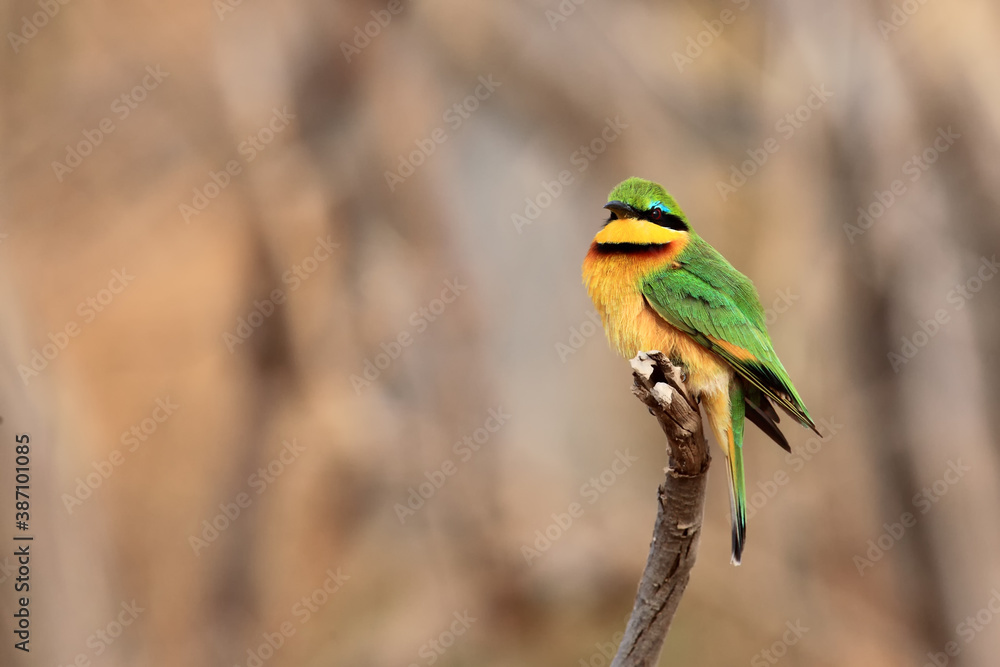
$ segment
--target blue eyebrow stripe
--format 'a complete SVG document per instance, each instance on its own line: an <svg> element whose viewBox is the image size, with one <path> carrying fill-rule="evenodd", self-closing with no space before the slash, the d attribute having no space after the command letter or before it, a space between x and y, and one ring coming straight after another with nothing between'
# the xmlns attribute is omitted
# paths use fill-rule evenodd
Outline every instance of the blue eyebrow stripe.
<svg viewBox="0 0 1000 667"><path fill-rule="evenodd" d="M672 213L671 208L663 206L661 201L657 200L657 201L652 202L651 207L657 207L666 213Z"/></svg>

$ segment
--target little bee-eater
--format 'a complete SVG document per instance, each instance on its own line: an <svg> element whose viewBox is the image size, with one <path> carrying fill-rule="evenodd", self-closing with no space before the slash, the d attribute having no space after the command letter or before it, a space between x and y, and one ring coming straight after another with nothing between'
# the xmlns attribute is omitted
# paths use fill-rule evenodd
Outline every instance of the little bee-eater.
<svg viewBox="0 0 1000 667"><path fill-rule="evenodd" d="M611 215L595 237L583 265L583 280L600 315L610 343L628 360L641 351L659 350L685 367L688 387L704 407L710 425L726 456L732 515L732 563L740 564L746 536L746 497L742 451L745 416L785 450L791 451L777 424L780 420L771 400L804 426L816 430L815 425L772 346L765 324L765 314L753 284L693 230L677 202L659 184L632 177L613 189L605 207Z"/></svg>

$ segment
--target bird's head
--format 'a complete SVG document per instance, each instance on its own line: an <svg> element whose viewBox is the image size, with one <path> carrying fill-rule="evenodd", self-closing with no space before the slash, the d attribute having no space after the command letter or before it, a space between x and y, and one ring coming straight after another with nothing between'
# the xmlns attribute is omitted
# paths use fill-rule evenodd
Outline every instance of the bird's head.
<svg viewBox="0 0 1000 667"><path fill-rule="evenodd" d="M610 212L610 217L593 240L603 249L614 250L617 245L622 248L653 247L674 243L679 249L686 244L692 232L685 215L673 197L659 184L646 180L634 177L624 181L613 189L605 206Z"/></svg>

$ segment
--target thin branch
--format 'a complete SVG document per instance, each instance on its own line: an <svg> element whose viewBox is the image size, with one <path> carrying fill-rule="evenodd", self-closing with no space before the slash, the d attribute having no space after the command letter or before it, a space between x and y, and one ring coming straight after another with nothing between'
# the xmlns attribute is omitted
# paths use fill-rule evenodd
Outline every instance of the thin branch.
<svg viewBox="0 0 1000 667"><path fill-rule="evenodd" d="M660 352L641 353L631 361L634 377L633 392L657 419L667 437L669 458L665 481L658 489L658 510L650 551L627 628L612 667L652 667L656 665L671 622L685 589L696 558L702 523L710 455L702 430L702 422L698 406L686 390L681 367L673 364Z"/></svg>

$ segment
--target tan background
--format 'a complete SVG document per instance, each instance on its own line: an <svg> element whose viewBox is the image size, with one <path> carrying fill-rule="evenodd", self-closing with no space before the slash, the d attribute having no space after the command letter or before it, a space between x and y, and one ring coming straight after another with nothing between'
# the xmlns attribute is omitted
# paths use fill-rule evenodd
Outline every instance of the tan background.
<svg viewBox="0 0 1000 667"><path fill-rule="evenodd" d="M605 665L599 649L622 629L648 545L665 446L654 422L629 392L629 371L592 328L578 269L613 184L637 174L666 183L701 232L759 287L777 349L815 417L837 426L823 443L792 424L783 424L799 459L790 459L751 427L746 445L749 486L759 491L743 568L731 568L725 475L714 467L699 560L661 664L771 665L763 650L784 665L921 665L953 640L961 652L949 664L991 667L1000 653L1000 618L970 636L960 624L984 608L1000 585L997 460L1000 280L987 281L961 308L947 296L999 249L1000 15L990 0L913 4L884 35L890 2L585 3L552 28L553 2L408 2L349 63L340 47L388 3L244 2L219 15L221 3L70 2L15 51L8 36L0 49L2 160L0 268L3 353L0 502L4 541L12 534L13 434L32 436L33 632L31 656L11 650L12 578L0 571L3 665L254 665L248 654L287 622L294 631L265 665L424 665L457 614L475 618L435 665ZM394 508L447 459L456 473L403 525ZM384 175L438 127L446 140L392 192ZM717 184L771 137L780 148L725 201ZM242 492L252 502L197 556L189 540ZM575 501L585 512L529 565L521 551ZM223 338L276 288L286 297L232 353ZM52 166L106 119L115 129L60 182ZM232 159L241 170L189 224L180 210ZM941 309L948 319L896 374L887 358ZM862 576L855 559L908 511L916 520ZM40 373L23 382L18 369L70 323L80 329ZM511 219L564 170L574 178L520 233ZM350 379L403 332L413 338L368 386L356 391ZM905 189L863 235L844 231L897 178ZM444 114L491 75L500 86L457 128ZM251 162L239 146L285 108L295 116ZM949 127L961 136L911 182L906 163ZM467 462L452 447L487 423L490 408L511 415ZM144 610L99 657L93 636L133 601ZM350 579L305 621L292 609L338 570ZM599 136L608 117L628 125L584 171L573 153ZM121 436L153 415L157 398L180 406L131 452ZM116 452L119 464L71 514L63 499ZM142 82L147 66L169 73L125 118L114 101ZM327 238L340 246L298 285L281 278ZM259 495L251 476L277 459L287 439L303 449ZM789 137L778 124L806 102L814 85L832 93ZM626 451L638 459L602 493L580 489ZM20 32L40 5L21 0L3 5L2 33ZM914 496L937 482L944 495L923 514ZM118 294L100 292L122 268L135 278ZM451 304L436 304L448 279L466 287ZM705 47L680 69L674 60L700 35ZM794 646L782 645L787 622L809 628ZM87 322L87 298L111 299ZM948 484L949 462L970 467Z"/></svg>

